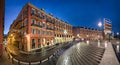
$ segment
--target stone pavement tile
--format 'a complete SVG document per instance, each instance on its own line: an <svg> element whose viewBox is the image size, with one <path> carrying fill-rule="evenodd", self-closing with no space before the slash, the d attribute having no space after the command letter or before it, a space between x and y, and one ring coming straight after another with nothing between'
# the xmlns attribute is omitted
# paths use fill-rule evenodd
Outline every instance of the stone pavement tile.
<svg viewBox="0 0 120 65"><path fill-rule="evenodd" d="M10 61L10 59L8 59L8 55L7 55L6 51L3 51L3 54L0 58L0 65L13 65Z"/></svg>
<svg viewBox="0 0 120 65"><path fill-rule="evenodd" d="M101 63L98 65L120 65L118 61L114 51L111 43L109 43L108 42L107 47L104 53Z"/></svg>

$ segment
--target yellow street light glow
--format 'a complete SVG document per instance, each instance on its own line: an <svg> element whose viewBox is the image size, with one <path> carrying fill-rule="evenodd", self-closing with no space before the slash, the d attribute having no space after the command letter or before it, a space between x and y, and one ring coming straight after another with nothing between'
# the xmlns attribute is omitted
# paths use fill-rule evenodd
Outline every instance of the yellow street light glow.
<svg viewBox="0 0 120 65"><path fill-rule="evenodd" d="M98 39L100 37L98 34Z"/></svg>
<svg viewBox="0 0 120 65"><path fill-rule="evenodd" d="M13 34L10 35L13 36Z"/></svg>
<svg viewBox="0 0 120 65"><path fill-rule="evenodd" d="M89 37L89 35L86 36Z"/></svg>
<svg viewBox="0 0 120 65"><path fill-rule="evenodd" d="M76 35L79 37L79 34Z"/></svg>
<svg viewBox="0 0 120 65"><path fill-rule="evenodd" d="M67 31L65 29L64 32L65 36L67 33Z"/></svg>

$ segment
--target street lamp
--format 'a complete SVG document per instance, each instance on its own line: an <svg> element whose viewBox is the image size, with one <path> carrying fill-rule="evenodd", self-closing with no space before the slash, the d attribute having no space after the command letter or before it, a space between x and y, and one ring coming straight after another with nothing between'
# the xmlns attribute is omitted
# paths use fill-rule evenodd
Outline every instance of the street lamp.
<svg viewBox="0 0 120 65"><path fill-rule="evenodd" d="M112 37L114 37L114 32L112 32Z"/></svg>
<svg viewBox="0 0 120 65"><path fill-rule="evenodd" d="M11 34L11 38L13 35L14 34Z"/></svg>
<svg viewBox="0 0 120 65"><path fill-rule="evenodd" d="M89 40L89 35L86 35L88 40Z"/></svg>
<svg viewBox="0 0 120 65"><path fill-rule="evenodd" d="M100 26L100 30L102 26L102 22L99 22L98 25L99 28ZM101 29L101 31L102 31L102 30Z"/></svg>
<svg viewBox="0 0 120 65"><path fill-rule="evenodd" d="M119 52L119 47L120 49L119 45L119 41L117 41L116 43L117 43L116 51ZM117 32L117 36L118 40L119 40L119 32Z"/></svg>
<svg viewBox="0 0 120 65"><path fill-rule="evenodd" d="M78 39L79 38L79 34L77 34Z"/></svg>
<svg viewBox="0 0 120 65"><path fill-rule="evenodd" d="M85 35L87 36L87 41L86 41L89 46L89 35Z"/></svg>
<svg viewBox="0 0 120 65"><path fill-rule="evenodd" d="M12 34L11 34L7 37L9 37L9 41L8 44L13 44L14 35Z"/></svg>
<svg viewBox="0 0 120 65"><path fill-rule="evenodd" d="M66 36L67 32L68 31L64 30L65 38L65 43L66 41Z"/></svg>
<svg viewBox="0 0 120 65"><path fill-rule="evenodd" d="M102 26L102 24L101 20L98 24L98 26L102 32L101 28ZM100 47L100 41L98 40L98 44ZM98 34L98 39L101 39L100 38L100 36Z"/></svg>
<svg viewBox="0 0 120 65"><path fill-rule="evenodd" d="M102 22L99 22L98 25L101 29L102 26Z"/></svg>
<svg viewBox="0 0 120 65"><path fill-rule="evenodd" d="M117 35L119 35L119 32L117 32Z"/></svg>
<svg viewBox="0 0 120 65"><path fill-rule="evenodd" d="M117 37L119 40L118 35L119 37L119 32L117 32Z"/></svg>

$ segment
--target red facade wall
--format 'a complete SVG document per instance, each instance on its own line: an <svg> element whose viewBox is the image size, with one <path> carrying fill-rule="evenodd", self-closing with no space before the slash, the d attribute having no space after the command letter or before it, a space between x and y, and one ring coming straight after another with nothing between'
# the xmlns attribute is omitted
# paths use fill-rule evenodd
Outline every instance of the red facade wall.
<svg viewBox="0 0 120 65"><path fill-rule="evenodd" d="M2 55L2 52L3 44L0 44L0 55Z"/></svg>
<svg viewBox="0 0 120 65"><path fill-rule="evenodd" d="M2 47L3 41L3 37L4 25L4 0L0 0L0 57L2 54L2 48L3 46Z"/></svg>

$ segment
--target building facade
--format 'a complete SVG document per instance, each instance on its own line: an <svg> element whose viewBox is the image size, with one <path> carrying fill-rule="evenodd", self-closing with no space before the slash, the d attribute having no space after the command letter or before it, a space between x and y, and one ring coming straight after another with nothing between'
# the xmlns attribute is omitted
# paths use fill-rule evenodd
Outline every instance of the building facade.
<svg viewBox="0 0 120 65"><path fill-rule="evenodd" d="M22 50L26 51L30 51L41 48L42 47L44 47L56 44L56 43L60 43L65 42L72 41L72 25L69 24L63 21L58 19L58 18L53 17L53 16L54 15L45 13L44 9L39 9L32 5L33 4L27 3L23 8L16 19L12 24L10 27L10 30L8 34L8 42L9 44L13 44L15 45Z"/></svg>
<svg viewBox="0 0 120 65"><path fill-rule="evenodd" d="M102 31L96 29L83 27L73 27L73 32L74 38L78 38L86 40L96 40L103 39L103 35Z"/></svg>
<svg viewBox="0 0 120 65"><path fill-rule="evenodd" d="M0 57L2 55L2 51L3 43L4 29L4 12L5 8L4 10L5 6L5 0L0 0Z"/></svg>
<svg viewBox="0 0 120 65"><path fill-rule="evenodd" d="M109 34L112 34L112 21L110 19L104 18L103 22L104 20L104 31L105 35L104 33L104 39L106 39L111 40L109 39L113 37Z"/></svg>

